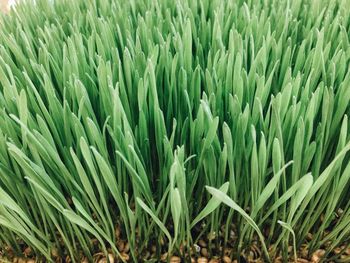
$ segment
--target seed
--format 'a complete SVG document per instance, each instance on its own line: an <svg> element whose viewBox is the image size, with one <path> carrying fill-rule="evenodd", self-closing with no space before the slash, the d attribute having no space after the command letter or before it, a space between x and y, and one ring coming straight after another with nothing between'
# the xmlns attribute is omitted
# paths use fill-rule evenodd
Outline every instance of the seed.
<svg viewBox="0 0 350 263"><path fill-rule="evenodd" d="M208 263L208 259L204 257L201 257L197 259L197 263Z"/></svg>
<svg viewBox="0 0 350 263"><path fill-rule="evenodd" d="M115 235L118 239L120 237L120 233L121 233L119 226L117 226L115 230Z"/></svg>
<svg viewBox="0 0 350 263"><path fill-rule="evenodd" d="M274 259L274 263L282 263L283 262L282 257L283 256L278 256L278 257Z"/></svg>
<svg viewBox="0 0 350 263"><path fill-rule="evenodd" d="M340 254L342 250L341 248L336 248L333 250L335 254Z"/></svg>
<svg viewBox="0 0 350 263"><path fill-rule="evenodd" d="M176 256L172 256L170 260L170 263L180 263L181 261L181 259L180 258Z"/></svg>
<svg viewBox="0 0 350 263"><path fill-rule="evenodd" d="M215 239L216 235L216 232L214 231L212 232L210 232L207 237L208 237L208 240L212 240Z"/></svg>
<svg viewBox="0 0 350 263"><path fill-rule="evenodd" d="M29 256L32 252L32 251L31 247L27 247L24 251L23 253L25 256Z"/></svg>
<svg viewBox="0 0 350 263"><path fill-rule="evenodd" d="M166 262L167 261L168 253L165 253L161 255L161 260L162 262Z"/></svg>
<svg viewBox="0 0 350 263"><path fill-rule="evenodd" d="M112 254L108 254L108 258L110 263L113 263L114 261L114 255ZM106 257L101 258L98 262L99 263L107 263L108 262Z"/></svg>
<svg viewBox="0 0 350 263"><path fill-rule="evenodd" d="M312 256L312 261L313 263L317 263L320 262L321 259L324 255L325 254L325 250L321 249L319 249L315 251Z"/></svg>
<svg viewBox="0 0 350 263"><path fill-rule="evenodd" d="M184 244L181 244L179 248L179 251L182 255L184 252L184 251L186 248Z"/></svg>
<svg viewBox="0 0 350 263"><path fill-rule="evenodd" d="M224 255L228 256L231 255L232 249L228 248L225 248L224 251Z"/></svg>
<svg viewBox="0 0 350 263"><path fill-rule="evenodd" d="M308 247L306 245L302 245L300 250L300 254L303 258L307 258L308 256Z"/></svg>
<svg viewBox="0 0 350 263"><path fill-rule="evenodd" d="M254 252L253 251L249 251L247 254L247 257L249 261L254 259Z"/></svg>
<svg viewBox="0 0 350 263"><path fill-rule="evenodd" d="M201 251L201 255L205 257L209 256L208 255L208 250L206 248L202 248Z"/></svg>
<svg viewBox="0 0 350 263"><path fill-rule="evenodd" d="M309 242L310 241L313 239L313 235L310 233L308 233L306 238Z"/></svg>
<svg viewBox="0 0 350 263"><path fill-rule="evenodd" d="M126 261L128 261L130 257L129 256L127 253L123 252L121 254L121 258Z"/></svg>
<svg viewBox="0 0 350 263"><path fill-rule="evenodd" d="M205 241L201 239L201 240L198 241L198 245L201 247L207 247L207 245Z"/></svg>
<svg viewBox="0 0 350 263"><path fill-rule="evenodd" d="M124 252L127 252L125 253L129 252L130 248L130 247L129 243L126 243L124 247Z"/></svg>
<svg viewBox="0 0 350 263"><path fill-rule="evenodd" d="M117 241L117 247L119 251L124 251L124 246L125 248L124 242L122 240L118 240L120 241Z"/></svg>
<svg viewBox="0 0 350 263"><path fill-rule="evenodd" d="M223 259L223 263L231 263L232 261L230 257L226 256L224 256Z"/></svg>
<svg viewBox="0 0 350 263"><path fill-rule="evenodd" d="M114 255L112 254L108 254L109 261L110 263L114 262Z"/></svg>
<svg viewBox="0 0 350 263"><path fill-rule="evenodd" d="M54 247L51 251L52 258L53 257L55 258L59 256L58 250L55 248Z"/></svg>
<svg viewBox="0 0 350 263"><path fill-rule="evenodd" d="M156 252L156 246L154 245L152 245L151 250L153 253Z"/></svg>

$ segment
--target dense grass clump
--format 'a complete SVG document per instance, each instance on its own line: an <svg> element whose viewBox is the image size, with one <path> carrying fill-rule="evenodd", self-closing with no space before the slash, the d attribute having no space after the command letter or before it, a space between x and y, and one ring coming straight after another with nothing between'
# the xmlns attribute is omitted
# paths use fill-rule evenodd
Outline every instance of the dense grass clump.
<svg viewBox="0 0 350 263"><path fill-rule="evenodd" d="M229 251L228 256L237 259L253 246L266 261L281 255L284 260L293 259L302 246L310 255L321 247L328 259L336 257L334 249L350 242L350 164L349 160L350 138L348 115L350 111L350 53L349 34L350 24L349 1L323 0L264 1L238 0L114 0L38 0L33 3L26 1L0 19L0 244L4 253L20 254L29 245L34 256L48 258L68 256L77 263L85 256L90 263L95 253L113 254L120 259L138 262L149 257L158 260L165 255L198 256L195 248L200 240L207 243L209 256L221 256ZM118 244L122 239L131 249L123 251Z"/></svg>

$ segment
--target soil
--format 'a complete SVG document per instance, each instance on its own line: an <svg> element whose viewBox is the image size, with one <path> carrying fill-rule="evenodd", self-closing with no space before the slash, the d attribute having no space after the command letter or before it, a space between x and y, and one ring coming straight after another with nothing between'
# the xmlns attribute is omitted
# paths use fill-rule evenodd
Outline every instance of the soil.
<svg viewBox="0 0 350 263"><path fill-rule="evenodd" d="M199 239L197 243L193 245L190 253L184 252L184 248L180 246L179 253L187 254L187 258L185 259L179 255L168 255L166 252L166 244L164 244L164 250L162 249L160 261L155 260L157 249L155 245L150 244L147 249L137 256L140 262L160 262L181 263L181 262L200 263L264 263L263 254L258 242L253 241L250 247L243 249L238 261L237 257L234 252L234 248L229 246L225 248L220 247L218 248L213 246L209 239ZM308 250L308 244L306 243L297 251L298 259L290 258L287 262L302 263L340 262L350 262L350 246L346 244L335 249L324 258L327 248L321 248L310 254ZM30 247L23 246L23 252L21 256L15 255L11 248L0 248L0 263L24 263L47 262L41 259L36 260ZM116 245L124 260L128 262L132 262L129 245L126 240L116 234L117 241ZM73 261L67 256L59 255L58 251L51 251L53 261L59 263L67 262L68 263ZM93 263L108 263L107 257L101 252L96 251L93 257ZM273 247L269 247L269 251L276 256L272 259L272 263L288 263L282 258L281 253L274 251ZM122 261L111 253L108 256L109 262L118 263ZM82 256L80 262L83 263L91 263L86 257ZM290 245L288 249L289 254L293 255L293 249ZM235 243L234 238L227 243ZM120 230L116 229L116 233L120 233Z"/></svg>

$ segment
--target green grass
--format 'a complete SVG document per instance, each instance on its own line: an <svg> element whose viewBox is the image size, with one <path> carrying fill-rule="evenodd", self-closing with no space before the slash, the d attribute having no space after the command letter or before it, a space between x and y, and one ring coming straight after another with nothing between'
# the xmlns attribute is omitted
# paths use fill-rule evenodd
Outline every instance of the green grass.
<svg viewBox="0 0 350 263"><path fill-rule="evenodd" d="M294 258L301 245L307 244L310 256L318 248L325 248L327 258L333 258L332 249L350 242L350 154L350 136L348 115L350 111L350 36L350 1L322 0L265 1L219 0L73 0L36 0L36 4L25 2L0 19L0 247L10 247L19 255L25 246L30 246L36 256L50 258L53 250L78 262L83 254L91 261L95 252L121 254L116 245L118 237L127 240L130 246L131 261L138 262L151 243L157 245L156 258L168 251L170 255L184 256L197 241L211 236L209 243L217 247L233 247L233 259L257 241L267 262L281 252L285 260ZM229 236L234 228L237 238L233 243ZM121 229L121 237L115 235L116 225ZM288 253L288 246L293 246L292 252ZM314 237L307 241L310 232Z"/></svg>

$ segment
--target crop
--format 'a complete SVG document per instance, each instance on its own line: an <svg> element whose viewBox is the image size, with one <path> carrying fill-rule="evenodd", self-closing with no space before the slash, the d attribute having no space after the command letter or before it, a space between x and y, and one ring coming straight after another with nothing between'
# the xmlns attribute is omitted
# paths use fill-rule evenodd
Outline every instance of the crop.
<svg viewBox="0 0 350 263"><path fill-rule="evenodd" d="M350 164L349 160L350 138L348 115L350 111L350 51L349 36L350 24L349 1L323 0L264 1L220 0L115 0L38 0L21 3L0 21L0 248L11 248L18 255L28 245L37 257L52 259L53 255L68 256L76 263L84 256L91 262L95 253L113 254L121 260L127 259L117 245L120 240L128 242L130 261L138 262L153 243L156 248L154 255L156 261L166 252L170 255L189 256L200 238L208 241L211 248L232 248L231 257L237 258L255 244L266 262L281 254L285 260L296 258L300 248L306 245L309 255L321 247L329 259L339 256L333 253L334 249L350 242Z"/></svg>

